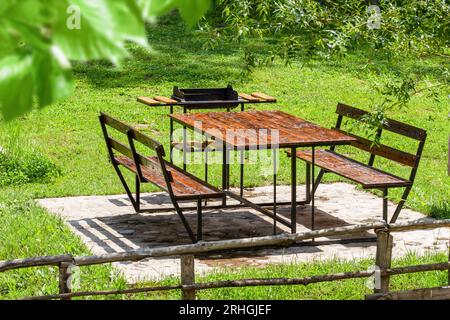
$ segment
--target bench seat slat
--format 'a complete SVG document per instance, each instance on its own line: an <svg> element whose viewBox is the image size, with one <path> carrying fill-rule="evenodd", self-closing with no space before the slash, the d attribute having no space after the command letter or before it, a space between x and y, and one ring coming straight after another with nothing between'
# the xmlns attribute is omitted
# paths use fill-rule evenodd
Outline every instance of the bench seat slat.
<svg viewBox="0 0 450 320"><path fill-rule="evenodd" d="M337 174L362 185L362 187L367 189L376 188L407 187L412 184L410 181L385 172L341 155L329 150L317 150L315 153L315 165L327 171ZM312 163L312 152L308 150L299 150L296 155L299 158L309 163Z"/></svg>
<svg viewBox="0 0 450 320"><path fill-rule="evenodd" d="M173 182L170 183L175 197L181 200L186 199L185 200L203 198L201 199L212 198L220 198L224 194L217 189L197 179L186 173L179 171L179 169L169 163L165 163L173 178ZM153 183L161 189L167 192L167 187L162 172L153 169L146 166L141 166L141 170L142 174L147 181ZM117 162L136 174L136 166L133 160L127 157L120 156L115 158ZM155 157L149 157L149 159L157 162L159 158Z"/></svg>

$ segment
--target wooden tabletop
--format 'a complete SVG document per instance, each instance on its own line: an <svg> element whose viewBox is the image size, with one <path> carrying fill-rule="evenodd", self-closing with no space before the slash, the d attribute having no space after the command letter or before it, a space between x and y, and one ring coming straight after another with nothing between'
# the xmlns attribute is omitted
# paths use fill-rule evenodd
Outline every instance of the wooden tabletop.
<svg viewBox="0 0 450 320"><path fill-rule="evenodd" d="M226 143L230 147L235 149L272 148L271 144L275 144L274 148L306 147L319 146L344 145L356 141L356 139L335 130L325 128L281 111L249 111L247 112L220 112L175 114L169 115L177 122L187 127L213 138L217 141Z"/></svg>

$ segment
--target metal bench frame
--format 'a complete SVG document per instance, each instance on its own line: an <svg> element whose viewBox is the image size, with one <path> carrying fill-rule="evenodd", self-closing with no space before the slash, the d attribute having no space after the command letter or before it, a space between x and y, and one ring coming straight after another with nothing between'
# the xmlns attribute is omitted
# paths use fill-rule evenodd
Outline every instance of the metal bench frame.
<svg viewBox="0 0 450 320"><path fill-rule="evenodd" d="M180 168L170 163L170 169L181 173L185 175L190 179L207 187L216 192L218 194L201 194L181 196L175 195L172 187L173 177L170 170L166 169L168 164L164 158L166 156L163 145L157 141L143 134L136 129L102 112L99 117L100 123L107 147L110 160L131 202L133 207L137 213L143 212L140 205L140 194L141 184L150 182L169 194L172 203L191 239L194 243L202 240L202 201L209 198L224 198L225 194L216 188L204 182ZM118 162L114 152L115 151L133 160L135 165L136 170L126 167L135 174L135 184L136 192L134 197L120 169L121 163ZM197 236L195 236L178 203L180 201L191 201L194 200L197 202ZM143 175L141 167L146 165L153 166L159 166L163 176L165 185L163 187L149 180ZM149 158L138 153L134 142L137 141L155 152L159 163L154 162ZM107 126L111 127L121 133L126 135L128 140L129 147L108 135Z"/></svg>
<svg viewBox="0 0 450 320"><path fill-rule="evenodd" d="M395 210L391 218L390 223L395 223L408 197L413 185L425 143L427 135L425 130L391 119L387 119L387 121L376 133L376 138L381 138L383 130L389 131L415 140L419 141L417 152L413 155L385 145L362 145L358 142L351 145L357 148L370 153L370 157L367 166L373 167L376 156L380 156L404 165L412 167L408 181L412 183L405 187L402 197ZM335 129L360 139L364 142L366 139L341 130L343 118L346 117L358 120L369 112L346 105L339 102L336 111L338 115ZM383 218L387 223L388 217L388 189L400 186L380 186L372 189L380 189L383 193ZM316 191L325 173L332 173L339 174L330 170L321 169L314 183L314 191ZM409 163L396 158L396 155L389 152L398 152L414 158L414 160ZM335 152L335 148L333 145L329 150ZM388 173L378 169L378 171Z"/></svg>

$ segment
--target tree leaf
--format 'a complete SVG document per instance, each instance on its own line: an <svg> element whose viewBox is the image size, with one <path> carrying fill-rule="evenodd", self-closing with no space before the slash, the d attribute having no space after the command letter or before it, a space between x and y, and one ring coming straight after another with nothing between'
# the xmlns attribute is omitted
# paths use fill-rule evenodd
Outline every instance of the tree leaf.
<svg viewBox="0 0 450 320"><path fill-rule="evenodd" d="M36 90L36 94L38 98L39 105L41 108L54 103L71 95L73 88L73 79L70 64L62 53L58 47L52 47L48 52L36 54L33 58L33 72Z"/></svg>
<svg viewBox="0 0 450 320"><path fill-rule="evenodd" d="M189 26L195 25L207 12L211 5L211 0L177 0L177 6L179 7L180 13L182 17Z"/></svg>
<svg viewBox="0 0 450 320"><path fill-rule="evenodd" d="M23 114L31 110L32 106L34 89L34 84L32 70L32 65L33 59L31 54L16 54L6 57L0 61L0 104L2 115L5 120L10 120Z"/></svg>

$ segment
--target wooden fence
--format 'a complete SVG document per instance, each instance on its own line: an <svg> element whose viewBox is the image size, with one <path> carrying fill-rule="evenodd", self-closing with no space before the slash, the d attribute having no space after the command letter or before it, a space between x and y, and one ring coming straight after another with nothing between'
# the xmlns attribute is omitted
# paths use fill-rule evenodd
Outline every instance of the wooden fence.
<svg viewBox="0 0 450 320"><path fill-rule="evenodd" d="M77 297L115 295L124 294L132 294L155 291L182 290L182 299L191 300L196 299L196 291L219 288L262 286L297 285L306 285L316 283L359 278L377 277L378 285L374 290L374 294L366 296L366 299L412 299L416 298L437 299L450 299L450 287L431 288L399 292L389 292L389 284L391 276L403 274L430 271L449 270L449 286L450 284L450 254L448 262L391 268L391 262L393 243L392 232L401 232L422 229L430 229L446 227L450 227L450 219L432 222L425 222L421 221L406 223L387 224L383 222L318 230L301 233L221 241L203 242L195 244L153 248L120 253L92 256L74 257L70 255L51 256L22 259L7 261L0 261L0 272L22 268L49 266L57 266L59 270L59 294L29 297L24 299L39 300L61 299L66 300ZM195 265L194 256L233 250L279 246L288 247L298 242L322 237L352 235L371 230L375 230L377 238L377 243L375 263L375 270L366 270L298 278L246 279L196 283L195 278ZM181 283L176 285L89 292L70 292L71 271L74 266L78 267L125 261L139 261L147 258L166 257L180 256L181 262Z"/></svg>

